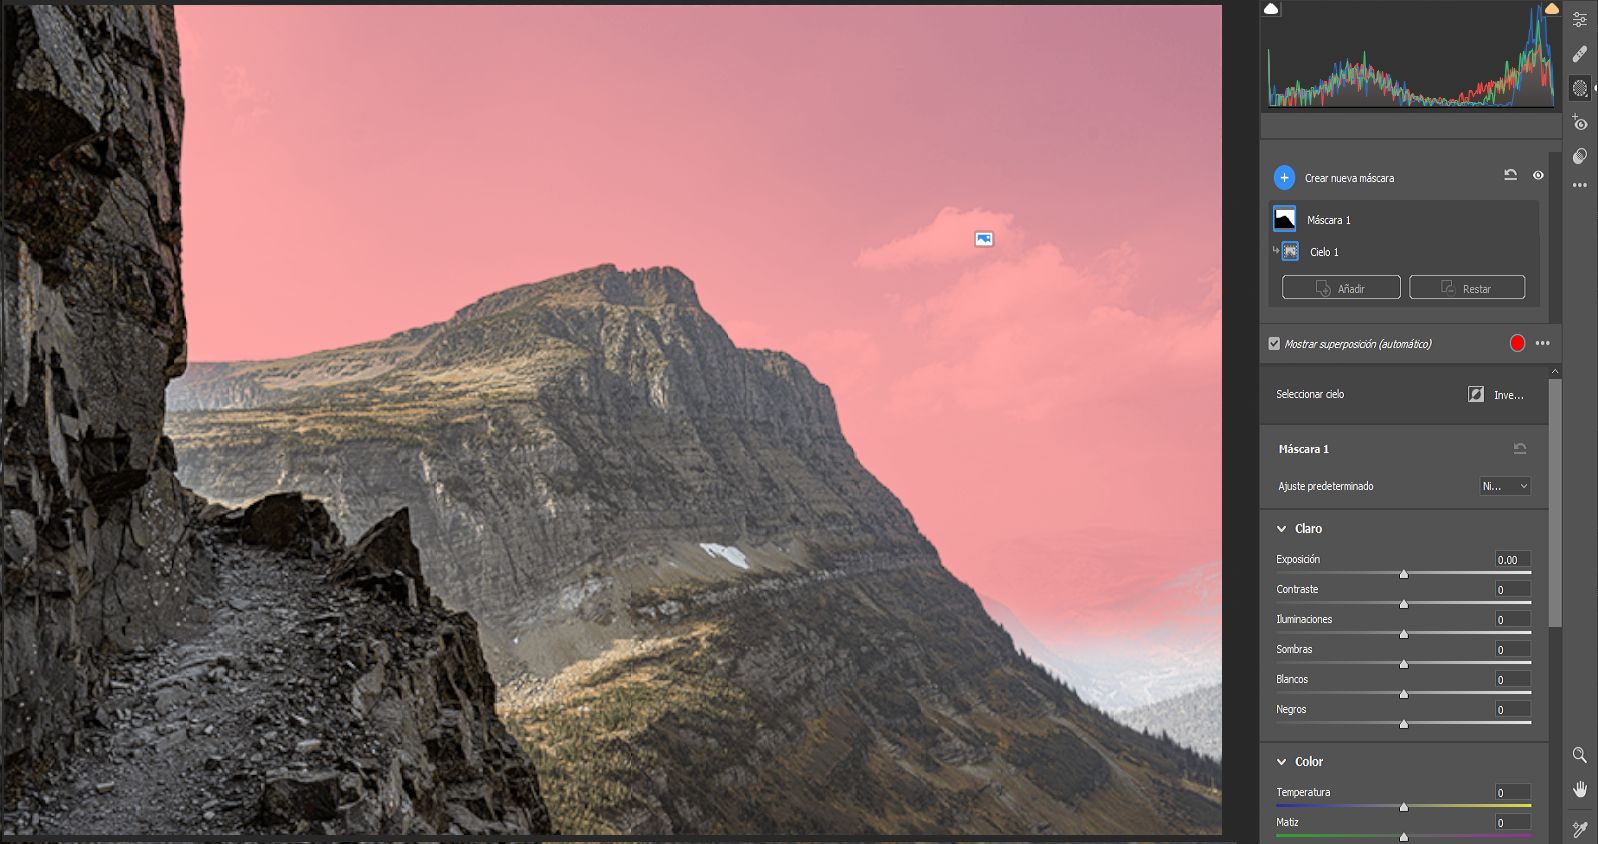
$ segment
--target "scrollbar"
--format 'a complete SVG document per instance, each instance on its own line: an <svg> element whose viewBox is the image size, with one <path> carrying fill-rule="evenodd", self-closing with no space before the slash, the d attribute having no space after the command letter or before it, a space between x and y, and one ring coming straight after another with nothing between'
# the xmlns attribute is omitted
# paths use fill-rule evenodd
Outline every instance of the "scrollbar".
<svg viewBox="0 0 1598 844"><path fill-rule="evenodd" d="M1556 375L1549 379L1548 399L1549 403L1548 444L1548 478L1547 485L1549 546L1548 563L1548 623L1551 628L1562 628L1562 461L1562 379Z"/></svg>

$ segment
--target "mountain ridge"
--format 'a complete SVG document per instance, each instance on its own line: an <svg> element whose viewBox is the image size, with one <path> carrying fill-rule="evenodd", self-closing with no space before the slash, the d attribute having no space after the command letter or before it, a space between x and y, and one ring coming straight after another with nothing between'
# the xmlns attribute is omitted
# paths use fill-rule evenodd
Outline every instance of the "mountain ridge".
<svg viewBox="0 0 1598 844"><path fill-rule="evenodd" d="M271 395L286 388L332 385L376 377L420 353L435 335L450 326L498 315L553 299L630 307L659 307L668 304L702 311L693 280L672 266L657 266L621 272L614 264L604 263L536 282L520 284L482 296L442 320L393 333L385 337L346 346L271 359L224 361L190 361L183 383L168 393L168 408L175 411L194 410L239 409L267 404ZM212 397L205 391L210 382L242 378L252 382L256 389L231 396ZM324 366L335 353L343 357L361 357L366 366L330 371ZM768 352L784 358L792 358L780 352Z"/></svg>
<svg viewBox="0 0 1598 844"><path fill-rule="evenodd" d="M676 271L658 268L626 272L604 264L481 297L446 321L425 327L426 341L401 361L365 369L372 344L355 345L353 364L336 349L276 362L244 363L240 376L212 375L205 388L213 396L243 394L239 407L193 412L184 378L174 381L168 392L174 436L184 449L183 478L216 500L236 504L266 488L288 489L284 471L253 472L250 465L206 460L208 443L242 428L252 440L276 443L298 462L315 453L320 467L359 451L364 464L401 461L423 477L433 473L425 432L446 428L475 468L427 491L441 506L416 509L417 531L427 537L449 529L451 488L476 483L464 475L496 475L495 454L526 452L530 438L552 449L538 472L514 480L544 506L570 492L589 513L622 520L671 500L674 523L699 522L706 541L730 544L781 534L796 520L859 537L857 553L893 550L928 556L935 554L900 501L860 466L843 435L830 390L787 353L737 348L703 308L679 304L693 283ZM411 501L399 495L353 510L345 493L329 488L318 490L341 525L366 524ZM486 605L450 590L459 579L445 574L441 588L444 598L502 626L511 623L511 607L482 590ZM642 458L665 448L684 453L678 465L644 467L613 452L613 443ZM717 475L760 501L720 504L725 491L700 483ZM510 567L529 554L514 536L497 543L492 555ZM546 557L572 558L571 548L546 537L529 537ZM482 555L475 540L470 550L452 546L430 549L432 559ZM663 278L668 288L656 294L624 292L629 282L653 285ZM751 521L751 513L779 511L782 523ZM617 444L613 433L626 425L645 429ZM298 478L326 486L319 473L301 465ZM592 537L582 555L598 556L604 536ZM660 523L655 533L685 541L669 523ZM319 367L313 377L300 377L308 357Z"/></svg>
<svg viewBox="0 0 1598 844"><path fill-rule="evenodd" d="M842 433L831 391L790 355L738 348L699 303L689 278L667 267L624 272L606 264L482 297L443 322L414 331L417 347L374 363L371 344L318 353L308 374L305 359L250 364L207 385L211 398L239 395L241 407L172 413L181 477L218 501L257 487L302 487L324 499L341 524L409 505L429 584L448 604L477 616L490 665L507 692L500 713L532 753L555 815L576 832L880 831L1198 831L1218 825L1214 764L1125 728L1082 702L1019 654L970 589L950 575L899 499L863 468ZM173 384L175 407L206 404L183 396L183 381Z"/></svg>

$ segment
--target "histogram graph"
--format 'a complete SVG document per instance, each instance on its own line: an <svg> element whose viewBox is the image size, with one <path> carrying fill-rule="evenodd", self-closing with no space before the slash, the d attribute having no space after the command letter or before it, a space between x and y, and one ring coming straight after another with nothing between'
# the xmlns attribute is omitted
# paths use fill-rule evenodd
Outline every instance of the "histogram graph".
<svg viewBox="0 0 1598 844"><path fill-rule="evenodd" d="M1525 2L1485 3L1449 7L1446 11L1414 2L1338 4L1342 12L1331 16L1320 2L1295 3L1290 16L1262 22L1261 78L1266 109L1480 109L1550 109L1556 105L1558 47L1553 41L1557 28L1540 5ZM1362 13L1350 16L1347 9L1358 6Z"/></svg>

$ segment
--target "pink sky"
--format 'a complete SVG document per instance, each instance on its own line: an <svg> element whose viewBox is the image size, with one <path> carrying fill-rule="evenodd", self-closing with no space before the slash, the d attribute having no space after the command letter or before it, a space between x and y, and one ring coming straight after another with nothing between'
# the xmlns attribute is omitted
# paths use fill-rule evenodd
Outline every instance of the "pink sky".
<svg viewBox="0 0 1598 844"><path fill-rule="evenodd" d="M486 293L599 263L676 266L696 280L702 301L739 344L791 351L834 389L845 431L865 465L901 497L957 576L1013 609L1044 641L1189 639L1218 631L1218 593L1190 588L1197 567L1212 574L1220 557L1220 18L1219 7L773 8L311 8L179 7L187 117L183 163L184 279L192 361L280 357L363 341L439 320ZM976 228L996 230L994 249L972 247Z"/></svg>

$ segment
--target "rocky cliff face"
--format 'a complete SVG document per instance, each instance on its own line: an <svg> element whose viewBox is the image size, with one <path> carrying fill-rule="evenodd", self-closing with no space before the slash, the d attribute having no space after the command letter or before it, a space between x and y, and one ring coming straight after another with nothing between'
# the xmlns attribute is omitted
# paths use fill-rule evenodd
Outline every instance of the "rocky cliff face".
<svg viewBox="0 0 1598 844"><path fill-rule="evenodd" d="M499 707L544 773L552 807L569 830L602 832L1149 832L1214 830L1219 824L1214 763L1111 722L1020 656L971 591L948 574L899 501L860 465L840 430L830 392L787 354L737 348L700 305L690 280L671 267L624 272L608 264L486 297L444 322L373 343L283 361L212 365L191 390L186 378L172 384L172 426L185 481L214 498L233 502L262 487L303 488L325 498L339 523L364 524L399 506L410 506L427 581L448 605L469 610L480 620L490 664L507 690Z"/></svg>
<svg viewBox="0 0 1598 844"><path fill-rule="evenodd" d="M185 330L178 271L179 207L177 177L183 111L172 14L154 7L5 7L6 133L3 423L4 589L4 753L8 784L55 763L74 746L78 724L106 689L106 654L162 641L197 619L189 599L212 576L194 546L169 444L161 438L166 380L183 371Z"/></svg>
<svg viewBox="0 0 1598 844"><path fill-rule="evenodd" d="M390 516L349 549L323 508L296 495L272 496L241 512L208 505L178 484L171 442L162 436L167 380L185 370L184 323L179 276L178 153L183 111L173 17L170 7L5 7L6 157L0 455L0 527L3 531L3 721L5 833L313 831L331 833L385 831L548 832L551 826L531 767L494 712L496 696L471 617L443 610L422 582L405 512Z"/></svg>

